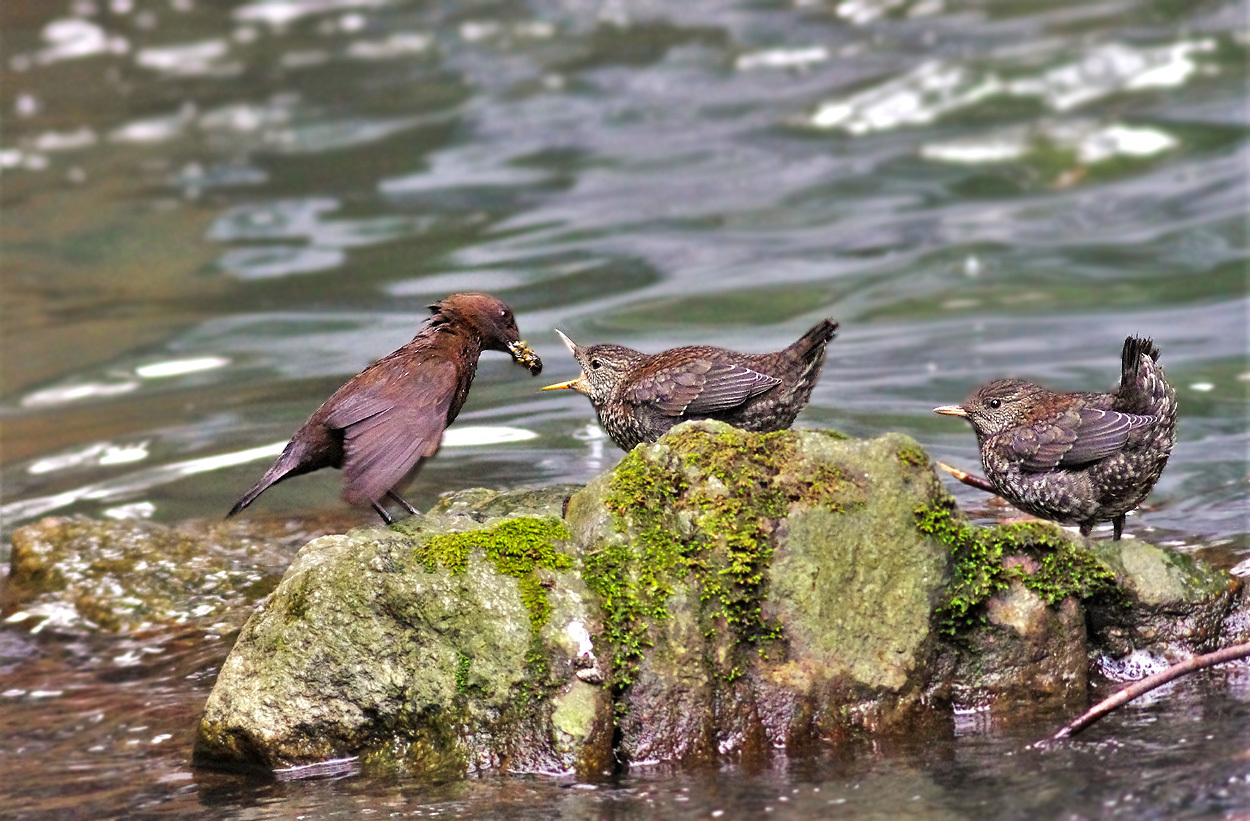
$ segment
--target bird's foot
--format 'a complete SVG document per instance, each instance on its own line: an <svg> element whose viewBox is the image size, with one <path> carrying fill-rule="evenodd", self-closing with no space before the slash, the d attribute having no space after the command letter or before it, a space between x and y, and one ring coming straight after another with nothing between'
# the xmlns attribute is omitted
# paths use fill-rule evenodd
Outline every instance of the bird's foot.
<svg viewBox="0 0 1250 821"><path fill-rule="evenodd" d="M394 524L395 520L384 507L375 501L370 503L373 508L388 526Z"/></svg>
<svg viewBox="0 0 1250 821"><path fill-rule="evenodd" d="M390 490L386 492L388 497L402 506L411 515L417 515L419 512L414 506L401 496L395 490Z"/></svg>

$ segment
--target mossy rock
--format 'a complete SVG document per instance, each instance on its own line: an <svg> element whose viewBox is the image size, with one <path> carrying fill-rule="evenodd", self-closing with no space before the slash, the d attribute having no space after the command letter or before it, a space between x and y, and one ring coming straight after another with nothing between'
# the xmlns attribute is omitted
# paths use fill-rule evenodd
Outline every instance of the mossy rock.
<svg viewBox="0 0 1250 821"><path fill-rule="evenodd" d="M915 528L914 508L946 498L927 458L912 439L898 434L858 441L822 431L745 432L714 421L679 424L655 444L636 447L613 472L595 480L568 502L567 523L584 550L585 577L604 609L604 646L611 659L611 684L616 694L625 757L697 762L722 755L767 756L773 748L809 744L813 737L837 727L898 724L918 704L935 644L930 615L944 593L948 575L945 545Z"/></svg>
<svg viewBox="0 0 1250 821"><path fill-rule="evenodd" d="M1136 539L1092 542L1090 548L1112 571L1123 596L1121 603L1091 606L1090 622L1101 650L1111 657L1121 657L1136 652L1145 652L1158 657L1159 662L1178 660L1189 655L1212 651L1227 644L1228 621L1244 598L1243 582L1190 556L1161 548Z"/></svg>
<svg viewBox="0 0 1250 821"><path fill-rule="evenodd" d="M310 542L244 628L207 703L196 747L197 763L275 769L351 756L370 771L452 776L489 769L600 774L628 761L765 764L779 754L805 754L851 734L908 735L923 721L949 731L954 706L1022 707L1057 700L1083 704L1092 658L1149 647L1165 654L1209 645L1247 621L1230 610L1241 591L1226 575L1137 542L1088 542L1046 522L977 528L958 510L920 445L899 433L861 441L828 431L745 432L713 421L679 425L654 444L640 446L581 490L560 486L529 492L464 491L442 500L428 515Z"/></svg>
<svg viewBox="0 0 1250 821"><path fill-rule="evenodd" d="M1083 704L1087 697L1091 658L1118 657L1143 649L1167 660L1220 646L1224 622L1239 586L1226 574L1187 557L1135 540L1088 540L1049 522L1038 521L977 528L949 500L916 509L918 528L939 538L949 549L953 570L951 585L935 613L943 637L942 666L952 671L948 694L957 707L986 707L999 718L1026 718L1026 709L1061 703Z"/></svg>
<svg viewBox="0 0 1250 821"><path fill-rule="evenodd" d="M196 745L196 761L224 767L254 766L269 770L355 756L370 771L455 776L484 769L597 773L610 761L611 703L601 689L578 679L578 670L594 670L596 663L590 636L600 630L590 594L572 569L565 526L558 518L491 517L492 524L482 525L471 516L441 516L462 527L457 533L439 529L433 519L414 517L395 529L365 528L307 544L279 585L249 621L224 666L206 707ZM550 493L539 509L564 503ZM490 499L500 511L508 506L500 493Z"/></svg>

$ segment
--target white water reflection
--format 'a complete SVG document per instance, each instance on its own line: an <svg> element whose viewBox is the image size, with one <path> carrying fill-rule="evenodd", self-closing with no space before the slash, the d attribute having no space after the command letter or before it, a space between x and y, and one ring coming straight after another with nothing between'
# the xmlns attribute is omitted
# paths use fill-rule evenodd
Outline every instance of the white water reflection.
<svg viewBox="0 0 1250 821"><path fill-rule="evenodd" d="M212 356L169 360L157 362L137 367L135 371L136 375L146 379L163 378L200 372L220 368L229 364L230 360L224 357Z"/></svg>
<svg viewBox="0 0 1250 821"><path fill-rule="evenodd" d="M10 526L19 521L37 517L82 501L107 502L124 499L147 490L191 476L257 461L272 459L282 452L287 442L283 440L255 448L171 463L114 479L90 484L60 493L13 502L0 507L0 520ZM476 447L514 443L532 440L539 436L535 431L507 426L466 426L450 428L444 435L442 444L444 448ZM64 458L93 458L100 452L93 449L90 456L68 455Z"/></svg>
<svg viewBox="0 0 1250 821"><path fill-rule="evenodd" d="M1113 124L1103 126L1088 122L1044 123L1029 127L1018 127L955 140L924 145L919 152L923 158L941 162L965 164L988 164L1025 160L1032 156L1040 156L1046 149L1071 151L1078 162L1085 164L1104 162L1118 157L1148 158L1179 147L1180 141L1161 129Z"/></svg>
<svg viewBox="0 0 1250 821"><path fill-rule="evenodd" d="M799 69L827 61L830 55L826 48L817 46L815 47L788 49L776 49L744 54L735 59L735 66L738 70L745 71L760 69Z"/></svg>
<svg viewBox="0 0 1250 821"><path fill-rule="evenodd" d="M1073 61L1030 75L1012 77L1013 67L1008 60L993 71L941 60L924 61L900 76L840 99L821 105L810 118L810 124L819 129L838 129L857 136L899 128L933 123L942 116L973 107L993 97L1037 98L1055 112L1069 111L1117 93L1179 87L1204 70L1195 57L1215 51L1216 42L1211 38L1140 48L1119 43L1099 44Z"/></svg>
<svg viewBox="0 0 1250 821"><path fill-rule="evenodd" d="M391 0L262 0L236 8L233 13L234 19L240 22L263 23L278 28L285 27L303 18L335 13L354 9L375 8L388 5Z"/></svg>
<svg viewBox="0 0 1250 821"><path fill-rule="evenodd" d="M145 460L148 456L149 440L129 445L115 445L109 442L97 443L86 448L37 460L28 466L27 474L38 475L86 466L105 466L130 463Z"/></svg>
<svg viewBox="0 0 1250 821"><path fill-rule="evenodd" d="M34 55L34 61L42 65L103 55L125 55L131 48L126 38L109 34L99 25L83 19L68 18L51 21L42 30L42 38L48 45Z"/></svg>
<svg viewBox="0 0 1250 821"><path fill-rule="evenodd" d="M138 388L140 383L132 380L111 382L88 382L54 387L36 391L24 397L21 401L22 406L29 408L57 405L92 398L102 398L111 397L130 392Z"/></svg>
<svg viewBox="0 0 1250 821"><path fill-rule="evenodd" d="M211 39L198 42L140 49L135 56L135 62L139 67L174 77L228 77L237 75L244 70L243 64L237 61L229 63L223 62L230 52L229 44L223 39Z"/></svg>

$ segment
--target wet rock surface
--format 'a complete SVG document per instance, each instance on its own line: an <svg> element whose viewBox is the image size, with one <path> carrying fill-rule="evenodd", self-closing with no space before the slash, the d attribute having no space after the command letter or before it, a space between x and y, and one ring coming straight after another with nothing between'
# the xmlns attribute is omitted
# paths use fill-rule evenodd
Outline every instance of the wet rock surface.
<svg viewBox="0 0 1250 821"><path fill-rule="evenodd" d="M944 494L919 446L907 437L892 434L873 440L850 440L824 432L745 433L716 422L682 426L653 446L634 449L615 470L572 498L567 519L585 553L585 578L604 604L616 699L624 713L618 750L624 760L673 760L690 763L723 757L769 758L773 750L811 745L825 734L855 728L897 726L919 708L936 642L930 616L947 583L945 547L914 527L914 508Z"/></svg>
<svg viewBox="0 0 1250 821"><path fill-rule="evenodd" d="M175 527L142 521L101 521L78 517L45 519L14 532L9 574L0 593L0 613L7 623L32 632L85 633L129 633L149 628L188 625L223 632L241 628L257 601L272 590L300 547L320 531L316 523L285 521L253 522L188 522Z"/></svg>
<svg viewBox="0 0 1250 821"><path fill-rule="evenodd" d="M599 631L598 611L566 552L567 528L549 513L562 507L566 492L558 488L546 493L493 494L476 491L447 500L428 516L415 516L394 529L368 528L311 541L243 630L206 705L196 749L198 763L286 768L351 756L372 771L404 770L440 777L498 768L531 772L599 772L610 758L612 705L602 688L579 679L578 672L596 668L591 635ZM502 505L518 515L505 520L467 515L466 499L485 508Z"/></svg>
<svg viewBox="0 0 1250 821"><path fill-rule="evenodd" d="M825 430L750 434L716 423L689 423L631 454L585 487L561 486L514 492L466 490L392 528L370 527L308 541L277 583L302 534L288 527L259 537L218 525L182 527L51 519L17 531L4 611L18 628L128 632L156 625L243 626L198 725L196 762L271 771L348 758L371 773L404 772L453 777L476 771L571 772L588 779L639 762L763 764L870 733L881 739L906 735L919 724L951 726L955 710L984 709L996 720L1009 720L1040 704L1084 709L1091 679L1133 677L1192 654L1246 639L1249 611L1241 584L1196 560L1134 540L1089 543L1047 522L973 527L943 490L923 449L903 435L856 441Z"/></svg>

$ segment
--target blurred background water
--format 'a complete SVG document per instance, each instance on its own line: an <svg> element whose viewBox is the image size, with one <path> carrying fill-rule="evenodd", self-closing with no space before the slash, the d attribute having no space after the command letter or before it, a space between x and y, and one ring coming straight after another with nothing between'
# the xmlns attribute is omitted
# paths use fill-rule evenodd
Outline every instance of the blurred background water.
<svg viewBox="0 0 1250 821"><path fill-rule="evenodd" d="M407 494L422 508L449 490L585 481L620 458L580 395L536 391L577 371L552 328L583 342L613 341L649 351L702 341L750 351L777 350L826 314L843 323L802 424L866 435L901 429L956 466L977 468L975 441L966 425L930 414L989 378L1016 374L1068 389L1104 390L1116 381L1124 336L1153 335L1181 400L1180 440L1162 480L1128 531L1250 573L1247 322L1247 3L1227 0L794 0L787 2L499 0L3 0L0 78L0 514L4 533L47 513L177 520L221 516L313 409L350 375L412 337L434 299L457 290L486 290L506 298L547 367L541 382L488 353L455 435ZM123 751L79 786L118 815L197 791L182 757L215 662L165 643L174 674L150 671L109 690L98 678L115 649L83 648L0 669L23 678L90 677L95 707L70 708L30 682L0 692L0 712L23 717L34 736L65 710L46 744L0 737L0 760L35 773L88 747L74 723L98 708L121 745L117 711L171 681L170 739ZM329 470L274 487L247 514L262 517L338 510L347 525L374 518L339 502L339 475ZM1248 794L1243 762L1231 805L1224 773L1203 781L1192 805L1172 793L1153 806L1221 813ZM259 817L317 811L269 788L211 811ZM638 807L537 786L573 817L630 816ZM1215 737L1231 710L1246 728L1245 677L1188 701L1224 700L1204 727ZM983 729L951 754L998 760L1017 740ZM641 780L621 788L673 797L709 782ZM335 807L341 811L397 794L355 784ZM1011 512L959 486L959 499L984 519ZM1094 789L1094 814L1144 816ZM155 758L167 771L141 789L126 782ZM825 778L769 774L764 791ZM1197 752L1232 762L1243 748ZM433 808L475 805L460 792ZM30 795L14 806L52 810Z"/></svg>

